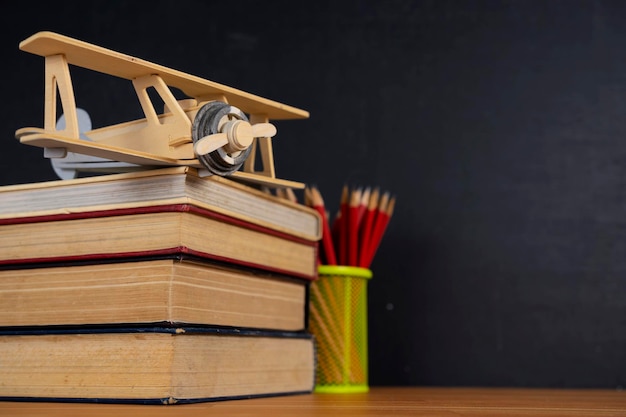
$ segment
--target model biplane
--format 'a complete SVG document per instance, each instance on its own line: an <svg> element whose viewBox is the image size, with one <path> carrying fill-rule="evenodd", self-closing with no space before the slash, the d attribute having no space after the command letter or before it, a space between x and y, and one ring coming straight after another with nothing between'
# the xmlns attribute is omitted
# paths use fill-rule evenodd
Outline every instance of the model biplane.
<svg viewBox="0 0 626 417"><path fill-rule="evenodd" d="M16 136L21 143L45 148L44 156L51 158L67 158L85 154L84 164L96 161L110 161L141 167L176 165L193 166L206 175L227 175L233 178L277 188L303 188L305 184L276 178L271 140L277 131L271 120L301 119L309 116L308 112L153 63L51 32L39 32L21 42L19 49L45 57L44 128L27 127L16 130ZM145 118L89 130L82 132L79 125L80 111L76 105L69 68L70 64L132 81ZM156 92L164 104L162 112L157 111L149 94ZM255 169L255 156L258 151L263 169ZM175 97L172 88L177 89L188 97L181 99ZM62 108L63 124L58 123L58 102ZM104 165L115 171L115 164Z"/></svg>

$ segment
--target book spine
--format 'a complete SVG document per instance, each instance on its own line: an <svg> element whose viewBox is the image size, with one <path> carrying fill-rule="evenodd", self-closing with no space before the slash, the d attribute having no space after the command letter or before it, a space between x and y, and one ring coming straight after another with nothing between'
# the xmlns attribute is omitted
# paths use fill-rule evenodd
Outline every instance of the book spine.
<svg viewBox="0 0 626 417"><path fill-rule="evenodd" d="M76 326L55 326L15 327L0 327L0 337L5 336L15 336L19 335L30 336L61 335L97 334L158 333L176 335L225 335L247 337L283 338L300 339L313 339L314 337L309 331L288 331L268 329L259 329L243 327L183 325L184 326L166 325L136 326L131 327L122 325L118 326L104 325L97 326L89 325L78 325Z"/></svg>

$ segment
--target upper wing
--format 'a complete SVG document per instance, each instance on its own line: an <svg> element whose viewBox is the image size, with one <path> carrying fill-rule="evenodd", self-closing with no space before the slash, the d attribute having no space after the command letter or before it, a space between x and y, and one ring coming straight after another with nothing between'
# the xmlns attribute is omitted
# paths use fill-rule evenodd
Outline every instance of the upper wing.
<svg viewBox="0 0 626 417"><path fill-rule="evenodd" d="M131 80L138 77L150 74L158 74L168 86L178 88L188 96L196 99L213 95L223 95L229 103L250 114L267 115L268 119L280 120L309 118L309 112L286 105L207 80L124 54L48 31L37 33L22 41L19 46L21 50L43 56L63 54L70 64L122 78Z"/></svg>

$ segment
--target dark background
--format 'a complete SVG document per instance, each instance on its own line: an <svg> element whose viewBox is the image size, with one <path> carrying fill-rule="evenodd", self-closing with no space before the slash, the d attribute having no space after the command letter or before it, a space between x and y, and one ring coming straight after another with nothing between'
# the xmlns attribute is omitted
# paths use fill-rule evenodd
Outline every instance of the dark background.
<svg viewBox="0 0 626 417"><path fill-rule="evenodd" d="M43 58L17 50L19 42L38 31L51 30L310 111L310 120L278 121L274 149L278 177L318 185L331 211L337 208L342 186L377 186L397 196L396 210L372 267L369 304L371 385L591 387L621 388L626 382L626 5L620 1L324 1L301 2L109 1L15 2L0 15L2 64L1 185L56 179L41 149L18 144L13 131L24 126L43 127ZM79 69L72 73L78 106L89 110L95 127L142 117L130 83Z"/></svg>

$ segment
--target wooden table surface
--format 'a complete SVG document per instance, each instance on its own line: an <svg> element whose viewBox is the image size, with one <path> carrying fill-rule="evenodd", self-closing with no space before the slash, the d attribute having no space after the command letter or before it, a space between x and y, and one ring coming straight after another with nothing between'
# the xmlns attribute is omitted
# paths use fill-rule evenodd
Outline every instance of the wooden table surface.
<svg viewBox="0 0 626 417"><path fill-rule="evenodd" d="M166 406L158 405L146 406L140 405L56 403L24 402L0 402L0 416L46 416L91 417L108 416L121 417L127 415L138 416L182 416L186 417L222 415L235 416L295 416L299 417L316 416L515 416L563 416L572 417L581 416L590 417L619 416L626 417L626 391L591 389L522 389L500 388L441 388L419 387L373 387L368 394L314 394Z"/></svg>

